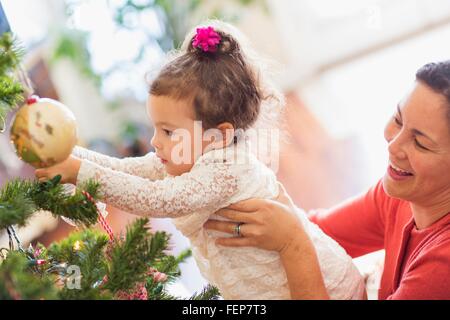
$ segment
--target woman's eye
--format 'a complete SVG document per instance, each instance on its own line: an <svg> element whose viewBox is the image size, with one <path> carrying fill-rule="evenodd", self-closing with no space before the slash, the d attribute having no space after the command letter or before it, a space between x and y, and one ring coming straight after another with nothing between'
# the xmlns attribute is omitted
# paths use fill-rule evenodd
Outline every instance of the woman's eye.
<svg viewBox="0 0 450 320"><path fill-rule="evenodd" d="M415 141L416 146L424 150L429 150L429 149L420 144L417 139L414 139Z"/></svg>
<svg viewBox="0 0 450 320"><path fill-rule="evenodd" d="M169 136L173 135L172 134L172 131L164 129L163 128L164 133Z"/></svg>

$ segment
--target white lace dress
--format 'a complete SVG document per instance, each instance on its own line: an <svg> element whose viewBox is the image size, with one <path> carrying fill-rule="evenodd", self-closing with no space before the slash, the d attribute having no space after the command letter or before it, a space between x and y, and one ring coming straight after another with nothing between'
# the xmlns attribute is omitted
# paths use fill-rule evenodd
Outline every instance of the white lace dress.
<svg viewBox="0 0 450 320"><path fill-rule="evenodd" d="M290 299L290 295L286 275L277 252L250 247L236 248L222 247L215 244L215 238L231 235L203 229L203 224L210 218L225 220L213 214L218 210L238 201L256 197L271 199L278 195L277 181L273 172L259 161L249 152L246 143L240 143L227 148L210 151L201 156L190 171L179 176L171 176L166 173L162 164L153 152L142 157L119 159L103 155L77 146L72 154L83 159L77 179L77 184L91 178L101 182L101 191L104 201L120 209L139 215L160 218L172 218L176 226L191 242L193 255L202 274L208 281L218 287L224 299ZM327 291L332 299L359 299L363 297L364 285L362 277L345 251L333 240L327 236L315 225L308 220L305 213L298 208L298 215L315 246Z"/></svg>

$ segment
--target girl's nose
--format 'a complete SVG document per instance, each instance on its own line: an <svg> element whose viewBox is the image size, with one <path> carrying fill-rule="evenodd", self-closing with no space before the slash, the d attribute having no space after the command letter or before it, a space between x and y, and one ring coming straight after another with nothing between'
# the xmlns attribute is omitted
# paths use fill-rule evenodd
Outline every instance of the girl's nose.
<svg viewBox="0 0 450 320"><path fill-rule="evenodd" d="M155 133L152 138L151 141L151 145L156 149L161 149L161 146L158 139L157 138L157 134Z"/></svg>

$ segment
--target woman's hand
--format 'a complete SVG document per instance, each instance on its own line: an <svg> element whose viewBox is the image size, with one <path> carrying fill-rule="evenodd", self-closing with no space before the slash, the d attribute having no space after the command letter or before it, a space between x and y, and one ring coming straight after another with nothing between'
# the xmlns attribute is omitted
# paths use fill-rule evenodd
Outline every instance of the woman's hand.
<svg viewBox="0 0 450 320"><path fill-rule="evenodd" d="M51 167L38 169L35 170L35 175L40 182L44 181L49 180L58 175L61 175L61 183L67 183L76 184L78 174L81 164L81 160L78 158L71 155L69 158L62 162Z"/></svg>
<svg viewBox="0 0 450 320"><path fill-rule="evenodd" d="M220 215L234 221L225 221L209 220L204 224L205 228L233 234L238 223L242 223L240 227L240 236L227 238L220 238L215 241L218 245L239 247L244 246L254 246L262 249L278 251L287 277L292 299L325 299L329 298L323 279L314 246L295 213L295 206L283 187L279 184L280 193L276 200L251 199L234 204L217 212Z"/></svg>
<svg viewBox="0 0 450 320"><path fill-rule="evenodd" d="M295 213L295 206L287 194L283 186L279 183L279 197L275 200L253 199L245 200L218 211L216 214L237 222L209 220L203 225L207 229L219 231L234 234L237 223L241 223L240 230L242 237L222 238L217 239L216 244L226 246L252 246L268 250L277 251L281 253L287 249L298 237L304 233L303 227Z"/></svg>

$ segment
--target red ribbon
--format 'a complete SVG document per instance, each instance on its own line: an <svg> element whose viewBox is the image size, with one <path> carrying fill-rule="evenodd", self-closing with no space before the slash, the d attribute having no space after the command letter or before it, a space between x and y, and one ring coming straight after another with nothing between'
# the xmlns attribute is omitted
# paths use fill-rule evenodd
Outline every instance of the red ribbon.
<svg viewBox="0 0 450 320"><path fill-rule="evenodd" d="M129 293L123 290L116 293L116 298L122 300L148 300L148 295L147 291L145 287L145 282L141 282L136 284L135 288ZM114 243L115 239L112 229L98 208L95 203L95 199L87 192L83 190L82 192L85 197L96 206L96 208L98 215L98 220L108 235L110 240L109 243L111 249L111 245ZM155 272L155 269L151 268L152 275L157 274L160 278L163 273ZM106 275L102 280L102 284L106 283L108 280ZM109 259L111 259L110 250L107 250L107 255ZM162 276L162 279L167 279Z"/></svg>

